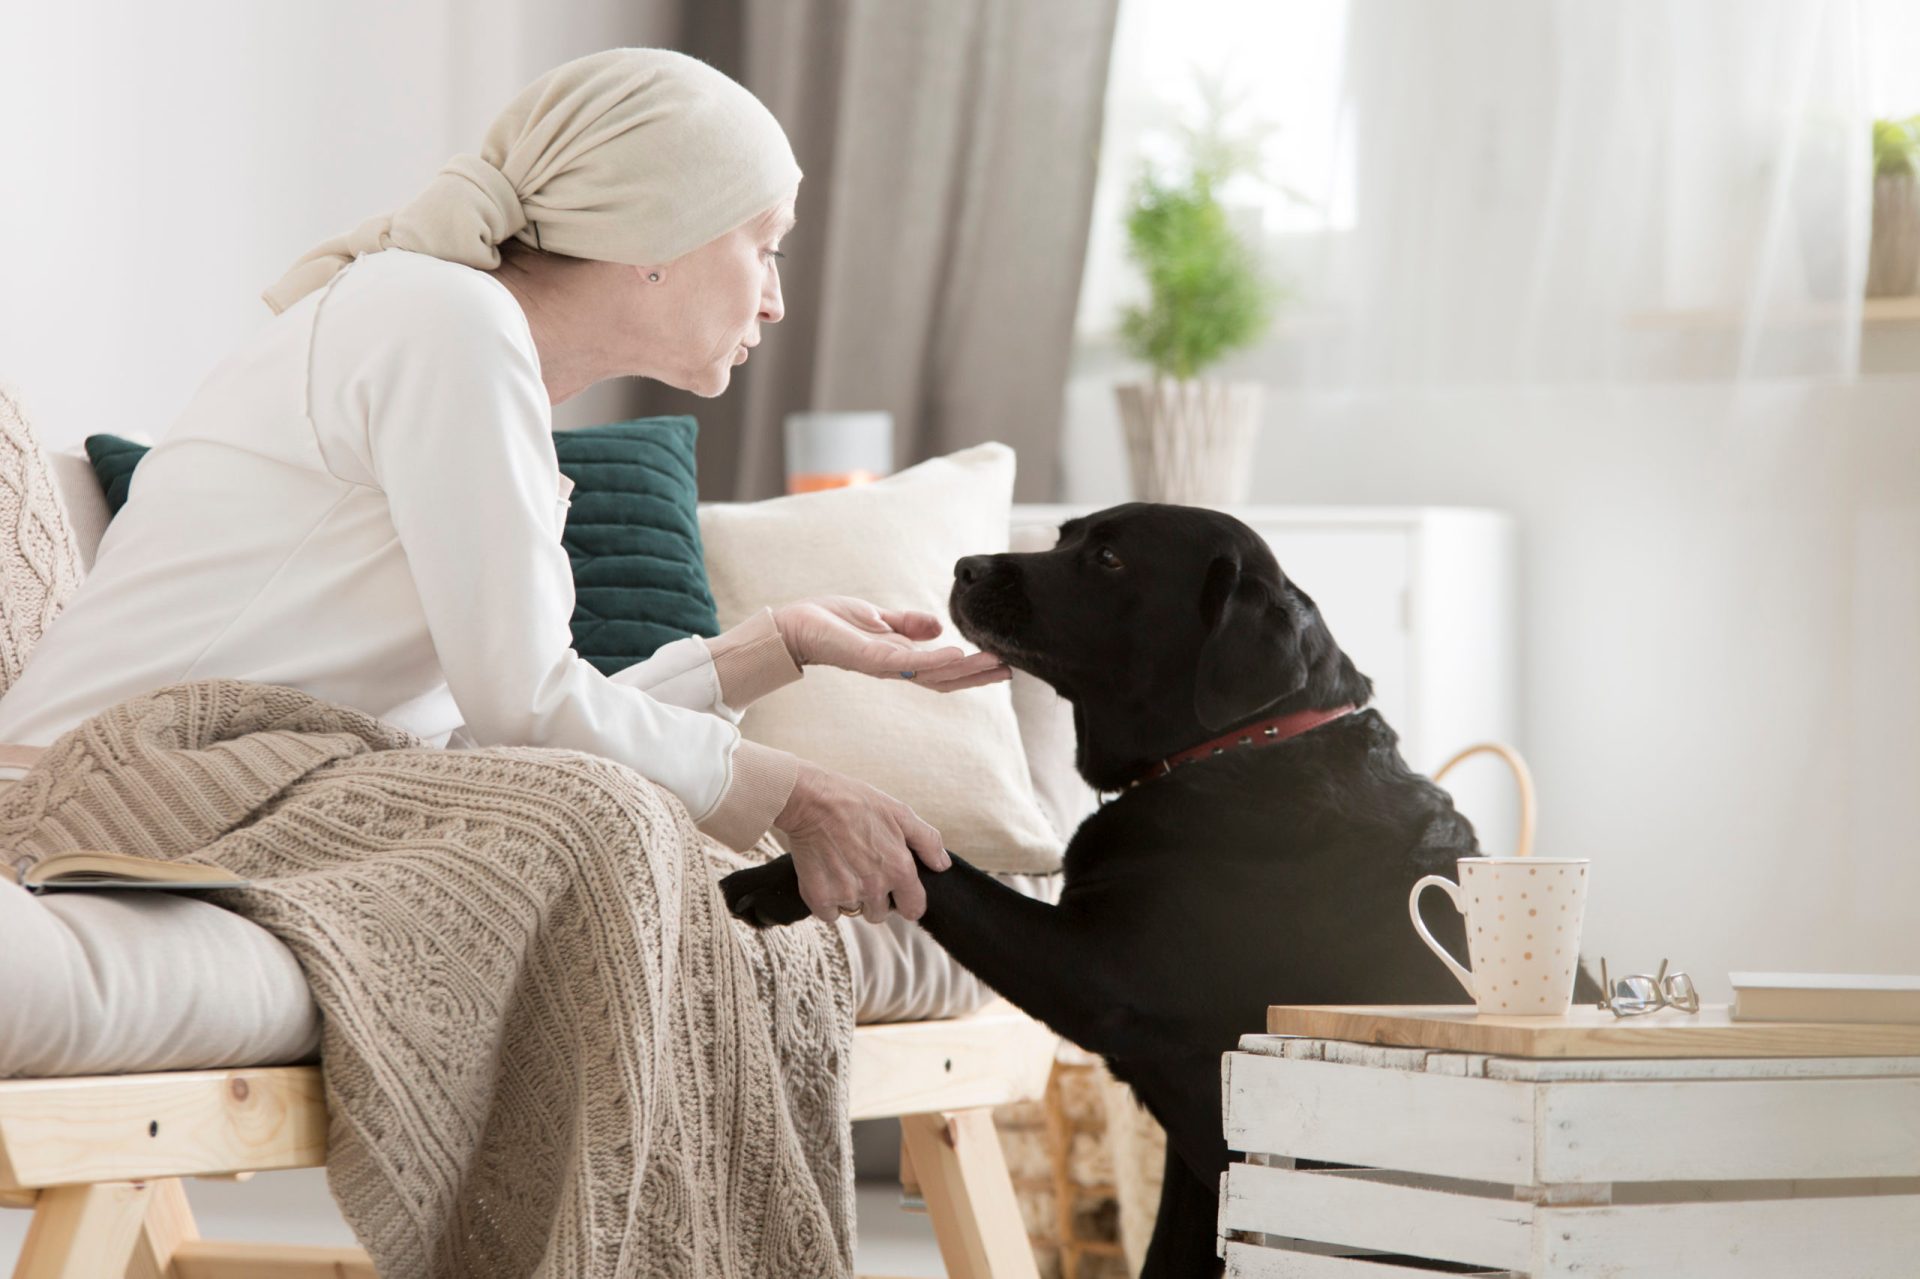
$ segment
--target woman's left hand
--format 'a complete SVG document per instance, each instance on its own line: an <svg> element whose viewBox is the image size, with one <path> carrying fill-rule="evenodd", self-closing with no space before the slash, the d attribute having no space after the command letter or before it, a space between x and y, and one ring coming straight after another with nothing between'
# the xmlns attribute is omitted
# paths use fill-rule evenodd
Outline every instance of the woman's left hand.
<svg viewBox="0 0 1920 1279"><path fill-rule="evenodd" d="M882 610L863 600L844 596L820 596L776 608L775 617L785 645L801 665L826 665L885 679L907 678L941 692L951 692L1010 679L1010 670L997 655L983 651L971 654L952 646L932 650L915 647L916 642L934 639L943 629L937 617L923 612Z"/></svg>

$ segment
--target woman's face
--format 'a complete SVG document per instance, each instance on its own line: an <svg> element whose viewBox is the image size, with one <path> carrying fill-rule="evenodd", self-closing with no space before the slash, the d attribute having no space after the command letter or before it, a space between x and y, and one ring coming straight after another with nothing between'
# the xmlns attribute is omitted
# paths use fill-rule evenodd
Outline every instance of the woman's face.
<svg viewBox="0 0 1920 1279"><path fill-rule="evenodd" d="M759 216L661 267L635 267L639 288L653 291L650 301L652 335L647 344L645 374L704 397L718 396L729 386L732 369L747 360L750 349L761 341L763 325L777 323L784 313L778 265L780 240L794 224L792 194ZM661 278L656 283L647 277L656 270Z"/></svg>

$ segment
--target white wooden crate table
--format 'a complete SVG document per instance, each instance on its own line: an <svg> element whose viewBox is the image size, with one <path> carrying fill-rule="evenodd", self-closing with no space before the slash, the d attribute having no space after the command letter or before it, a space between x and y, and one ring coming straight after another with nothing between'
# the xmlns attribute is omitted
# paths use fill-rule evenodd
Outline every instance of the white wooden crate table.
<svg viewBox="0 0 1920 1279"><path fill-rule="evenodd" d="M1222 1184L1220 1228L1228 1276L1246 1279L1402 1279L1423 1269L1448 1273L1550 1279L1909 1279L1920 1277L1920 1026L1731 1022L1723 1004L1689 1015L1670 1010L1619 1020L1602 1008L1576 1008L1564 1018L1477 1017L1471 1007L1273 1007L1266 1035L1247 1035L1223 1063L1226 1144L1238 1154Z"/></svg>

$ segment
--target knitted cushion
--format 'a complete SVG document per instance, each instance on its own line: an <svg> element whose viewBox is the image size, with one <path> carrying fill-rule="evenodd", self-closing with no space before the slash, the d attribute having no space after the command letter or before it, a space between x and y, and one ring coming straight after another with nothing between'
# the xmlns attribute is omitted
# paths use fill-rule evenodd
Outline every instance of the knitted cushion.
<svg viewBox="0 0 1920 1279"><path fill-rule="evenodd" d="M697 515L696 422L690 415L629 421L553 433L560 469L575 485L562 541L572 564L577 598L572 627L575 650L608 675L647 657L664 644L689 635L716 636L719 628L706 574ZM111 435L94 435L84 442L112 514L126 502L135 468L148 446Z"/></svg>
<svg viewBox="0 0 1920 1279"><path fill-rule="evenodd" d="M57 498L54 481L34 431L12 390L0 385L0 602L0 693L4 693L23 669L31 650L79 584L83 574L78 545Z"/></svg>

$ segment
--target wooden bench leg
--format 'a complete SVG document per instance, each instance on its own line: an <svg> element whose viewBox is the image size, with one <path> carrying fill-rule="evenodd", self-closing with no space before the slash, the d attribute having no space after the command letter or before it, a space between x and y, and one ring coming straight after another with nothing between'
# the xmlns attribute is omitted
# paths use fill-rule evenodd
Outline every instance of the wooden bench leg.
<svg viewBox="0 0 1920 1279"><path fill-rule="evenodd" d="M1037 1279L1038 1271L989 1108L904 1115L900 1123L913 1170L925 1200L949 1279Z"/></svg>
<svg viewBox="0 0 1920 1279"><path fill-rule="evenodd" d="M198 1240L183 1243L174 1256L172 1277L179 1279L379 1279L370 1261L361 1249L319 1246Z"/></svg>
<svg viewBox="0 0 1920 1279"><path fill-rule="evenodd" d="M172 1279L170 1269L176 1252L182 1244L198 1240L199 1236L183 1182L177 1178L154 1181L131 1260L125 1272L126 1279Z"/></svg>
<svg viewBox="0 0 1920 1279"><path fill-rule="evenodd" d="M103 1279L124 1274L133 1256L153 1189L149 1183L112 1182L99 1184L58 1186L40 1191L33 1215L14 1273L14 1279Z"/></svg>

